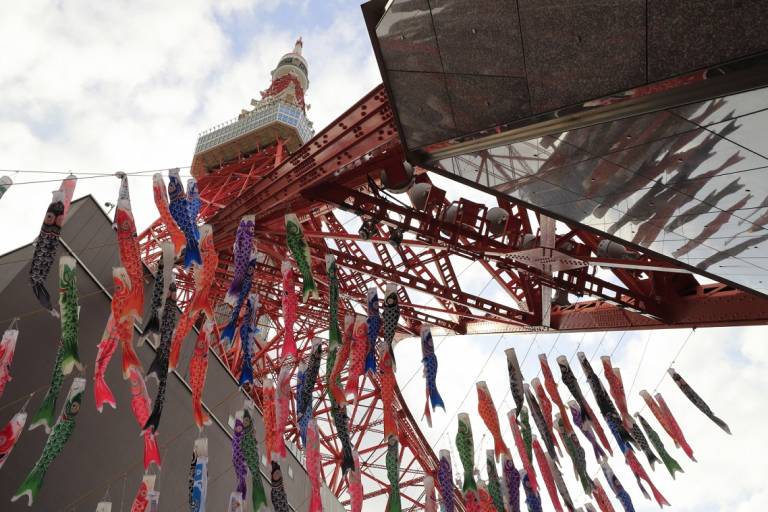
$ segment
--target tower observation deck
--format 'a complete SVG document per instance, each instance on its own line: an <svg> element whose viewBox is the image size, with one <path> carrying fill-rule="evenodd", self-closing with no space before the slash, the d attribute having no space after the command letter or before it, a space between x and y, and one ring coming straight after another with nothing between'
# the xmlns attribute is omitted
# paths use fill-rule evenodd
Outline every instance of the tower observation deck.
<svg viewBox="0 0 768 512"><path fill-rule="evenodd" d="M281 57L276 68L271 73L271 84L266 90L261 92L261 99L252 99L250 103L252 110L243 109L237 117L204 131L199 135L192 164L192 174L197 177L203 176L224 163L262 149L280 140L291 153L311 139L314 134L313 126L306 116L306 106L303 97L309 86L307 62L302 55L303 42L299 37L292 51Z"/></svg>

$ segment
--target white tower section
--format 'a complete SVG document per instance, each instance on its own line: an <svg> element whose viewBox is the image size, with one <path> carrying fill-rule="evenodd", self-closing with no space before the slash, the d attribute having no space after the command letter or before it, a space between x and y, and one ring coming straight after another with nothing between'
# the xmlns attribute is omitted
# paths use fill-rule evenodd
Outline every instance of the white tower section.
<svg viewBox="0 0 768 512"><path fill-rule="evenodd" d="M302 55L303 43L300 37L291 52L284 54L271 74L271 82L268 88L261 92L261 99L252 99L250 103L253 108L249 110L243 109L238 117L214 127L199 135L192 166L192 173L196 176L202 175L229 161L265 148L280 141L289 152L295 151L315 135L312 124L307 118L304 95L309 86L308 67L306 59Z"/></svg>

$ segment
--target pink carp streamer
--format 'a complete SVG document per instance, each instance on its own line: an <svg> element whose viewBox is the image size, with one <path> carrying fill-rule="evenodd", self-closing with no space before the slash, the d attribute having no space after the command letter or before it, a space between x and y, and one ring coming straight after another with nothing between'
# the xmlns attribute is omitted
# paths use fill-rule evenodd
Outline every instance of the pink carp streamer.
<svg viewBox="0 0 768 512"><path fill-rule="evenodd" d="M119 342L116 336L114 317L110 315L101 340L97 347L97 355L94 373L94 395L97 411L101 413L105 404L115 409L117 404L113 393L106 382L105 375L107 367L116 349Z"/></svg>
<svg viewBox="0 0 768 512"><path fill-rule="evenodd" d="M675 434L677 441L687 455L691 460L696 461L691 447L687 441L682 431L682 430L668 406L660 393L656 393L655 398L667 423Z"/></svg>
<svg viewBox="0 0 768 512"><path fill-rule="evenodd" d="M559 395L558 386L555 380L545 354L539 354L540 367L544 378L544 385L552 401L558 408L564 427L567 432L573 432L573 428L569 420L564 403Z"/></svg>
<svg viewBox="0 0 768 512"><path fill-rule="evenodd" d="M289 416L289 409L291 397L290 377L291 373L291 369L289 365L284 365L279 372L275 393L275 431L273 452L282 458L286 458L286 449L284 439L285 431L287 427Z"/></svg>
<svg viewBox="0 0 768 512"><path fill-rule="evenodd" d="M337 349L336 358L331 373L328 379L328 385L332 396L336 403L341 404L347 404L347 399L341 385L341 375L348 361L351 350L352 340L351 340L354 324L354 317L350 314L346 314L344 321L344 333L342 345Z"/></svg>
<svg viewBox="0 0 768 512"><path fill-rule="evenodd" d="M631 417L628 410L626 398L622 380L618 369L613 367L609 356L602 356L601 359L604 371L604 375L609 385L609 392L623 418L626 422L626 418Z"/></svg>
<svg viewBox="0 0 768 512"><path fill-rule="evenodd" d="M559 499L554 477L550 469L541 447L536 436L533 436L532 445L532 449L547 490L553 505L557 512L563 512L563 510Z"/></svg>
<svg viewBox="0 0 768 512"><path fill-rule="evenodd" d="M213 241L213 234L212 227L207 224L200 227L200 248L203 260L203 266L196 265L193 272L195 285L192 297L189 305L182 313L172 339L169 358L169 371L177 368L184 340L188 336L201 312L205 312L209 320L214 318L210 298L210 292L213 285L218 264L218 258Z"/></svg>
<svg viewBox="0 0 768 512"><path fill-rule="evenodd" d="M660 507L670 504L658 490L653 483L645 470L636 457L633 450L629 449L625 454L625 461L639 482L641 479L646 481L646 482L650 487L654 498Z"/></svg>
<svg viewBox="0 0 768 512"><path fill-rule="evenodd" d="M435 492L435 484L434 477L427 475L424 478L424 492L425 500L424 504L425 508L425 512L438 512L438 503Z"/></svg>
<svg viewBox="0 0 768 512"><path fill-rule="evenodd" d="M153 175L153 192L155 204L161 219L169 235L174 248L175 257L178 258L181 254L186 245L186 239L184 234L178 226L172 216L169 207L168 193L162 173L157 173Z"/></svg>
<svg viewBox="0 0 768 512"><path fill-rule="evenodd" d="M691 460L696 461L692 449L682 435L682 432L671 414L668 408L664 409L658 401L661 395L657 394L655 399L645 390L641 390L639 393L644 400L646 404L663 428L673 441L676 447L681 447Z"/></svg>
<svg viewBox="0 0 768 512"><path fill-rule="evenodd" d="M149 417L152 407L152 403L147 390L144 377L141 371L136 368L131 368L129 378L132 397L131 402L131 406L133 414L141 428L145 425ZM156 433L149 429L145 429L142 433L144 440L144 470L147 471L153 462L159 469L161 466L161 462Z"/></svg>
<svg viewBox="0 0 768 512"><path fill-rule="evenodd" d="M531 379L531 386L533 389L544 417L547 428L551 441L562 457L562 453L557 438L554 433L555 432L552 414L552 404L544 388L538 378Z"/></svg>
<svg viewBox="0 0 768 512"><path fill-rule="evenodd" d="M194 351L189 366L189 376L192 393L193 416L198 429L202 432L205 426L211 424L211 420L208 414L203 410L202 403L202 395L206 379L208 364L208 353L215 324L211 319L207 319L197 339Z"/></svg>
<svg viewBox="0 0 768 512"><path fill-rule="evenodd" d="M265 436L265 451L268 465L272 462L273 449L275 445L276 415L275 390L274 382L270 379L265 379L263 389L262 405Z"/></svg>
<svg viewBox="0 0 768 512"><path fill-rule="evenodd" d="M508 412L508 418L517 450L529 479L531 489L535 492L539 491L535 472L529 458L525 444L517 422L517 412L515 408Z"/></svg>
<svg viewBox="0 0 768 512"><path fill-rule="evenodd" d="M349 363L349 368L347 380L344 391L346 397L357 397L359 389L359 383L360 377L364 374L366 358L368 350L367 325L367 317L360 315L356 315L352 330L352 336L346 341L351 344Z"/></svg>
<svg viewBox="0 0 768 512"><path fill-rule="evenodd" d="M311 486L309 507L308 512L322 512L323 509L321 499L320 490L321 472L320 445L318 429L314 417L309 423L307 433L307 441L305 449L307 471Z"/></svg>

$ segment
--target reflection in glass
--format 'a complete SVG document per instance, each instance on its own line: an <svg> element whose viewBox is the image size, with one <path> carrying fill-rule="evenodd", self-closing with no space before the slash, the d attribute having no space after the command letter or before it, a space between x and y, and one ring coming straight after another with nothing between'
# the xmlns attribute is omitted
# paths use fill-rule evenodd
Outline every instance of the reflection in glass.
<svg viewBox="0 0 768 512"><path fill-rule="evenodd" d="M485 187L504 193L568 219L587 225L758 291L768 292L768 282L761 279L768 267L768 161L768 143L765 136L768 117L768 94L765 89L746 93L534 139L439 161L435 166Z"/></svg>

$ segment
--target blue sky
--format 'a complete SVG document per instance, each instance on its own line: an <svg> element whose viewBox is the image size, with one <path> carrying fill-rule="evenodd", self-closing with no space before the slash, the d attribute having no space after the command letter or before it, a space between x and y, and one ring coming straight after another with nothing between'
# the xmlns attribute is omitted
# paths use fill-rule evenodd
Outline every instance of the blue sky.
<svg viewBox="0 0 768 512"><path fill-rule="evenodd" d="M269 72L300 34L304 39L304 53L310 64L309 115L318 130L380 82L357 1L214 0L110 2L69 1L64 3L35 0L17 3L0 17L0 46L15 49L4 53L0 85L0 169L103 172L147 170L189 166L198 132L233 117L269 84ZM768 498L764 483L768 463L764 453L754 453L764 446L765 392L768 388L768 344L764 343L765 328L713 329L696 332L676 362L676 368L730 424L735 436L725 436L683 398L667 378L659 387L680 420L700 462L688 463L681 451L673 451L687 472L673 481L659 468L651 477L677 510L704 511L726 509L738 512L763 510ZM537 374L536 355L552 346L554 335L511 335L438 338L439 383L448 411L434 413L434 428L423 430L435 449L447 448L455 433L455 412L470 412L479 450L490 447L476 412L474 383L486 359L490 360L478 378L487 381L502 418L501 424L511 444L505 417L511 402L503 400L507 387L503 349L514 346L521 358L530 345L532 351L522 370L529 379ZM653 389L688 333L679 330L627 334L613 357L627 381L636 378L629 407L640 408L638 389ZM54 183L15 185L0 201L0 214L6 221L0 253L34 240ZM397 345L398 378L414 416L419 418L424 405L419 343L411 339ZM140 229L156 218L149 177L130 177L134 209ZM115 200L119 181L108 176L79 181L76 197L92 193L101 203ZM620 334L609 333L596 353L602 334L585 335L579 348L589 355L612 349ZM612 465L642 511L657 508L641 498L630 475L617 460ZM551 359L560 353L570 356L580 344L581 335L569 335L559 338ZM0 172L19 182L59 179L56 174ZM471 193L463 187L447 184L450 200ZM465 282L473 282L473 270L468 271ZM543 496L545 510L552 510L547 497ZM578 495L571 479L571 494Z"/></svg>

